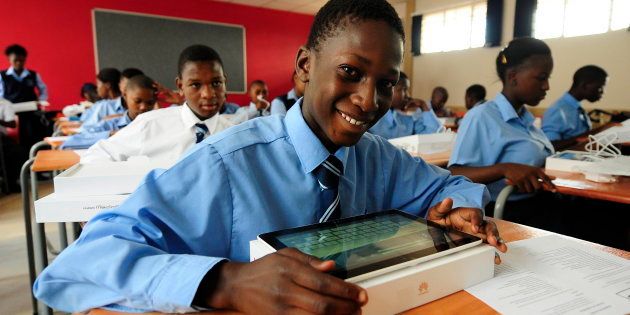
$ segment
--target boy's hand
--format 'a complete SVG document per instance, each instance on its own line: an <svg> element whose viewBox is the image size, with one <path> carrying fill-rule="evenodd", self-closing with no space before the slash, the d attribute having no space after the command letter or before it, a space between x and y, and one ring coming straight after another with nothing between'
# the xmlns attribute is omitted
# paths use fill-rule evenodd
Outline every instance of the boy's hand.
<svg viewBox="0 0 630 315"><path fill-rule="evenodd" d="M453 202L451 198L446 198L440 203L429 209L427 219L443 226L451 228L475 235L479 237L502 252L507 252L507 247L500 237L495 223L491 221L487 221L483 219L482 210L473 208L452 208Z"/></svg>
<svg viewBox="0 0 630 315"><path fill-rule="evenodd" d="M270 103L266 100L262 98L259 97L256 103L255 102L257 110L265 110L270 107Z"/></svg>
<svg viewBox="0 0 630 315"><path fill-rule="evenodd" d="M367 292L358 286L325 273L334 269L334 261L323 261L292 248L287 248L266 256L251 263L242 263L226 262L219 266L217 281L213 291L207 299L208 305L215 308L232 309L251 314L283 314L287 313L304 314L352 314L360 311L361 306L367 304Z"/></svg>
<svg viewBox="0 0 630 315"><path fill-rule="evenodd" d="M512 185L517 187L519 192L526 193L532 193L543 188L549 191L555 192L556 188L552 181L555 177L546 175L542 168L527 165L512 163L503 163L504 176L508 185Z"/></svg>

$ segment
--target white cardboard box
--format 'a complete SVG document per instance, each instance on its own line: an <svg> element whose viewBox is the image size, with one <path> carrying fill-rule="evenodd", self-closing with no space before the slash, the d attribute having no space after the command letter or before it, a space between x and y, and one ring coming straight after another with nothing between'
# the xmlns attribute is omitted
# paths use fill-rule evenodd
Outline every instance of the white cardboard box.
<svg viewBox="0 0 630 315"><path fill-rule="evenodd" d="M94 216L102 211L114 208L120 205L128 198L128 194L120 195L88 196L62 196L54 193L35 201L35 212L36 222L40 223L51 222L83 222L88 221Z"/></svg>
<svg viewBox="0 0 630 315"><path fill-rule="evenodd" d="M391 139L388 141L395 146L411 153L424 154L429 154L448 151L452 149L457 134L450 132L443 133L425 134L418 135L414 135Z"/></svg>
<svg viewBox="0 0 630 315"><path fill-rule="evenodd" d="M564 151L558 152L546 158L545 167L546 169L551 170L570 172L578 172L580 167L587 167L592 164L594 160L590 158L588 153L583 151L577 151L568 150Z"/></svg>
<svg viewBox="0 0 630 315"><path fill-rule="evenodd" d="M55 193L59 195L76 196L128 194L133 192L143 180L147 173L156 168L168 168L168 164L152 160L145 159L141 160L116 162L97 162L85 164L81 163L77 164L63 172L54 178L54 185Z"/></svg>
<svg viewBox="0 0 630 315"><path fill-rule="evenodd" d="M494 276L494 249L490 246L483 244L413 266L411 266L355 283L367 290L369 302L362 310L362 314L395 314L424 304L490 279ZM258 259L274 251L270 247L258 240L251 240L250 245L250 260Z"/></svg>
<svg viewBox="0 0 630 315"><path fill-rule="evenodd" d="M38 109L36 101L28 101L30 102L15 103L11 104L12 108L16 114L17 113L31 111L35 111Z"/></svg>

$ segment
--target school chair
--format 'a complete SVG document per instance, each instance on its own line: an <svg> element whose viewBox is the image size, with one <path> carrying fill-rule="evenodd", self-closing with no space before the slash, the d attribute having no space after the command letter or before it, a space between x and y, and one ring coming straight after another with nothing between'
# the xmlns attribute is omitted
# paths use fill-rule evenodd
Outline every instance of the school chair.
<svg viewBox="0 0 630 315"><path fill-rule="evenodd" d="M502 219L503 217L504 208L509 196L514 190L514 186L510 185L506 185L500 192L495 202L494 211L494 218L497 219Z"/></svg>

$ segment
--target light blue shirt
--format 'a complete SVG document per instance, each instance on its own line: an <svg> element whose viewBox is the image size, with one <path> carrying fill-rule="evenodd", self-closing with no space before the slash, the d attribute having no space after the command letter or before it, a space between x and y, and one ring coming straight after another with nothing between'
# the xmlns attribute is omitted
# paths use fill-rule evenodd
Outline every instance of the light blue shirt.
<svg viewBox="0 0 630 315"><path fill-rule="evenodd" d="M590 130L592 126L590 120L582 108L580 104L570 93L567 92L545 112L542 122L542 129L547 137L552 141L569 139L584 133Z"/></svg>
<svg viewBox="0 0 630 315"><path fill-rule="evenodd" d="M249 261L249 241L266 232L316 223L325 205L321 204L320 189L314 171L330 154L304 121L299 101L284 116L276 115L248 121L211 136L196 146L169 169L150 173L143 184L119 207L102 213L89 221L78 240L60 254L38 278L34 286L35 296L54 308L68 312L76 312L106 305L116 309L156 310L164 312L192 311L191 304L201 280L215 264L225 259L244 262ZM484 207L489 196L485 187L426 163L389 144L385 139L366 133L355 146L340 148L335 154L344 163L344 172L339 185L342 218L394 208L402 209L416 215L425 216L428 208L448 197L454 198L454 207Z"/></svg>
<svg viewBox="0 0 630 315"><path fill-rule="evenodd" d="M403 114L396 110L390 109L376 124L369 129L370 133L378 135L387 139L395 138L417 134L429 134L438 132L441 126L434 124L427 126L423 123L433 121L431 118L432 114L430 111L424 112L415 119L411 116Z"/></svg>
<svg viewBox="0 0 630 315"><path fill-rule="evenodd" d="M422 123L429 129L436 129L436 132L443 127L442 123L437 116L434 111L430 102L426 103L430 111L424 111L419 107L412 115L414 119L423 121Z"/></svg>
<svg viewBox="0 0 630 315"><path fill-rule="evenodd" d="M126 109L122 106L122 99L123 98L119 97L115 99L110 99L102 100L98 101L82 114L80 120L84 128L91 127L99 122L104 118L111 115L123 113Z"/></svg>
<svg viewBox="0 0 630 315"><path fill-rule="evenodd" d="M46 101L48 98L48 93L46 84L43 81L38 73L36 73L36 83L39 93L38 101ZM17 74L12 66L6 71L6 75L13 76L16 80L21 82L25 78L31 73L27 68L23 70L19 76ZM2 77L0 75L0 98L4 98L4 86Z"/></svg>
<svg viewBox="0 0 630 315"><path fill-rule="evenodd" d="M121 129L128 125L132 121L129 116L127 111L125 111L122 116L114 118L107 120L102 120L95 124L91 126L82 126L79 132L92 133L106 131L116 131Z"/></svg>
<svg viewBox="0 0 630 315"><path fill-rule="evenodd" d="M546 157L554 152L553 146L541 130L533 125L535 117L523 106L519 114L501 92L494 99L471 109L463 118L457 133L456 142L448 166L455 165L478 167L489 166L501 163L517 163L540 167L544 165ZM498 193L506 186L504 178L487 185L494 202ZM530 195L512 194L510 200L524 199Z"/></svg>
<svg viewBox="0 0 630 315"><path fill-rule="evenodd" d="M220 113L223 114L233 114L237 112L240 107L238 104L227 102L225 102L223 106L223 112Z"/></svg>
<svg viewBox="0 0 630 315"><path fill-rule="evenodd" d="M277 114L281 115L285 115L287 111L286 106L283 102L279 97L277 97L272 100L271 104L270 113L272 115ZM291 99L296 101L300 98L296 95L294 87L287 94L287 99Z"/></svg>

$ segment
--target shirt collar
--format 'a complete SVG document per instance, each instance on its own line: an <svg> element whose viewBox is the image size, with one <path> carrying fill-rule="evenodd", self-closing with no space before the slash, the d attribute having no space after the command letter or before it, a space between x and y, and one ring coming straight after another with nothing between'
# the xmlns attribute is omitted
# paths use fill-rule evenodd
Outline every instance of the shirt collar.
<svg viewBox="0 0 630 315"><path fill-rule="evenodd" d="M249 106L250 110L258 110L255 103L251 102L250 101Z"/></svg>
<svg viewBox="0 0 630 315"><path fill-rule="evenodd" d="M505 122L515 119L521 119L526 126L533 125L535 119L533 115L527 110L526 106L522 106L518 114L517 113L512 105L503 94L499 92L494 100Z"/></svg>
<svg viewBox="0 0 630 315"><path fill-rule="evenodd" d="M394 118L395 113L394 113L396 110L392 108L389 108L391 109L387 111L384 116L379 119L384 120L385 120L391 124L395 123L395 116Z"/></svg>
<svg viewBox="0 0 630 315"><path fill-rule="evenodd" d="M290 90L287 94L287 99L292 99L297 100L298 98L296 94L295 90L294 88Z"/></svg>
<svg viewBox="0 0 630 315"><path fill-rule="evenodd" d="M185 103L181 107L181 118L184 124L184 128L193 128L195 124L202 122L208 127L210 134L214 134L218 122L218 118L219 114L216 114L209 118L203 121L199 119L188 105L189 104Z"/></svg>
<svg viewBox="0 0 630 315"><path fill-rule="evenodd" d="M6 72L7 75L12 75L20 79L22 79L29 75L31 71L27 71L29 70L25 68L19 76L17 74L15 71L14 66L13 68L12 66L8 68Z"/></svg>
<svg viewBox="0 0 630 315"><path fill-rule="evenodd" d="M122 104L123 100L123 98L122 97L118 97L115 101L114 108L116 112L125 111L126 113L126 111Z"/></svg>
<svg viewBox="0 0 630 315"><path fill-rule="evenodd" d="M132 121L127 110L123 114L116 123L117 127L121 128L127 126Z"/></svg>
<svg viewBox="0 0 630 315"><path fill-rule="evenodd" d="M580 102L576 99L568 92L567 92L563 94L562 99L563 101L576 109L580 108L581 106Z"/></svg>
<svg viewBox="0 0 630 315"><path fill-rule="evenodd" d="M330 154L329 152L306 123L302 114L301 108L303 99L299 99L296 103L287 113L284 119L288 135L295 149L302 166L304 173L309 173L318 167L321 163L327 159ZM347 148L342 146L334 155L339 158L345 167L346 154Z"/></svg>

